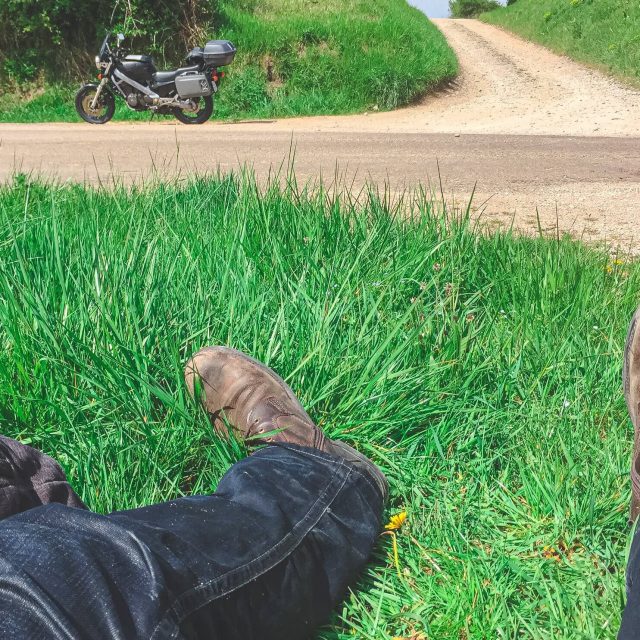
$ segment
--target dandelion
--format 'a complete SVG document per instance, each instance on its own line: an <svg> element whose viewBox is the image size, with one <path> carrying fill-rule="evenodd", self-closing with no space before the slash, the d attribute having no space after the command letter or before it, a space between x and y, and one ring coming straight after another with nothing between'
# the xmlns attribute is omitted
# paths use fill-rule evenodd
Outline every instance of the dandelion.
<svg viewBox="0 0 640 640"><path fill-rule="evenodd" d="M390 520L385 527L385 530L390 531L397 531L403 526L407 519L407 511L403 511L390 517Z"/></svg>
<svg viewBox="0 0 640 640"><path fill-rule="evenodd" d="M438 272L442 269L442 265L441 264L436 262L436 263L433 264L433 270L437 272Z"/></svg>
<svg viewBox="0 0 640 640"><path fill-rule="evenodd" d="M407 514L405 510L399 513L391 516L390 520L385 527L385 531L380 535L388 535L392 537L392 542L394 562L397 572L399 578L402 579L402 573L400 565L396 531L397 533L404 524L407 519Z"/></svg>

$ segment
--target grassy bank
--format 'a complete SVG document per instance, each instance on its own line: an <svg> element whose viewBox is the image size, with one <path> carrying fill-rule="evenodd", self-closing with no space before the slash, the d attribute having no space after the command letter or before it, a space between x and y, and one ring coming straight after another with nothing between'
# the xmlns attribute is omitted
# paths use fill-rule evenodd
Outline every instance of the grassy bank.
<svg viewBox="0 0 640 640"><path fill-rule="evenodd" d="M160 184L132 192L30 184L23 177L0 189L0 432L32 444L59 458L85 501L99 511L128 508L183 494L210 491L240 451L214 437L206 419L187 399L181 371L187 356L205 344L230 344L268 362L288 379L311 414L332 436L344 438L379 462L391 479L391 513L407 509L408 525L399 534L401 578L394 569L389 538L383 538L363 580L321 635L324 640L414 638L614 638L624 591L628 458L632 439L620 390L621 342L640 287L640 266L620 263L571 241L476 234L465 219L448 217L423 194L406 194L403 211L414 196L414 218L401 217L383 199L345 192L340 198L274 188L261 195L247 178L200 179L181 186Z"/></svg>
<svg viewBox="0 0 640 640"><path fill-rule="evenodd" d="M513 5L483 15L482 19L510 30L583 62L600 67L620 77L640 84L640 3L630 0L517 0Z"/></svg>
<svg viewBox="0 0 640 640"><path fill-rule="evenodd" d="M442 35L424 15L401 0L383 0L373 3L362 0L327 0L321 3L311 0L282 0L250 1L228 0L220 4L217 29L209 36L231 39L239 49L236 61L229 68L217 101L216 117L225 119L278 117L296 115L349 113L374 109L390 109L409 102L456 73L457 63L454 55ZM18 101L15 94L0 97L0 122L78 121L73 107L73 94L77 86L29 87L26 101ZM149 119L149 114L137 115L119 104L116 119Z"/></svg>

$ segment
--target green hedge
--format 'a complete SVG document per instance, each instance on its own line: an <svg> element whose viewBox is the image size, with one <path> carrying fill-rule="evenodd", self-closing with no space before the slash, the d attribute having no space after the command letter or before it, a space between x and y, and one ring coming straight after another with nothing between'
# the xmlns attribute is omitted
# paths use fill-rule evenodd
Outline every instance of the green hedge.
<svg viewBox="0 0 640 640"><path fill-rule="evenodd" d="M450 7L452 16L455 17L464 18L475 17L482 13L498 8L501 6L496 0L450 0Z"/></svg>
<svg viewBox="0 0 640 640"><path fill-rule="evenodd" d="M161 59L173 60L194 37L204 36L216 19L217 0L180 0L174 3L163 0L129 0L116 2L101 0L89 2L85 0L4 0L0 5L0 80L22 82L33 78L41 71L50 79L70 78L86 72L97 46L107 31L125 31L142 46Z"/></svg>

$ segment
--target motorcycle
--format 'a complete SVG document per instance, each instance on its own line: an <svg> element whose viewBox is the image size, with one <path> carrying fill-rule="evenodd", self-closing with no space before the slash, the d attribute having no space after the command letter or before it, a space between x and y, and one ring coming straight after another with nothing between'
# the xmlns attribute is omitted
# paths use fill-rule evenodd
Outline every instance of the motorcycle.
<svg viewBox="0 0 640 640"><path fill-rule="evenodd" d="M118 33L116 46L112 49L110 45L111 35L107 34L98 54L95 58L99 82L84 84L76 94L75 103L76 110L82 119L91 124L104 124L113 117L115 110L115 95L121 96L130 109L138 111L150 111L159 114L172 115L181 122L187 124L202 124L210 118L213 112L213 97L217 93L219 83L225 72L218 68L232 63L237 50L231 42L223 40L210 40L202 47L196 47L185 57L188 66L172 70L157 71L150 55L132 55L121 45L125 36Z"/></svg>

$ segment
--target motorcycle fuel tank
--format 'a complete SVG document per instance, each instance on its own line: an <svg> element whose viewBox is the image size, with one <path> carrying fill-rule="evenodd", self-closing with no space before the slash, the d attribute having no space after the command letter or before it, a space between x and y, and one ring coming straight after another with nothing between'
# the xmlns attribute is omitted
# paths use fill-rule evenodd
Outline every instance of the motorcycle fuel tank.
<svg viewBox="0 0 640 640"><path fill-rule="evenodd" d="M118 63L117 67L123 74L141 84L148 84L156 70L151 56L145 55L128 55L126 58Z"/></svg>

